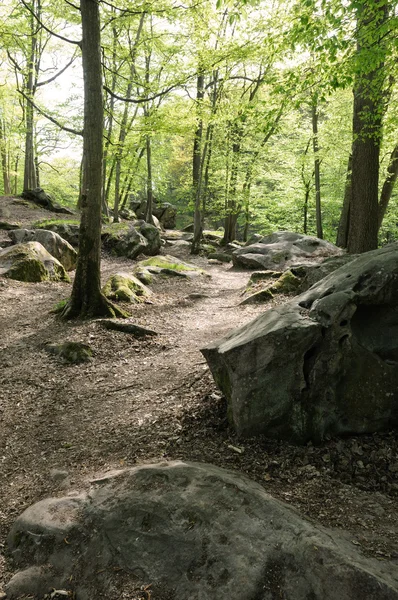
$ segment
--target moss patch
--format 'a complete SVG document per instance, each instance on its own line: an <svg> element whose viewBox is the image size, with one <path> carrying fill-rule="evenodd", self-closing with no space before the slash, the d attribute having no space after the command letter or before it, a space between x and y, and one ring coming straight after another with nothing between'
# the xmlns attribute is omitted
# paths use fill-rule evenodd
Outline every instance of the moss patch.
<svg viewBox="0 0 398 600"><path fill-rule="evenodd" d="M147 267L153 267L161 269L169 270L173 270L179 272L196 272L207 275L205 271L195 266L184 262L174 257L168 255L160 256L162 255L157 255L140 262L140 266Z"/></svg>
<svg viewBox="0 0 398 600"><path fill-rule="evenodd" d="M54 314L58 314L62 312L68 302L69 299L63 299L54 305L52 309L51 308L50 313Z"/></svg>
<svg viewBox="0 0 398 600"><path fill-rule="evenodd" d="M295 276L289 269L283 273L271 288L272 292L277 293L289 294L297 292L299 287L301 283L301 278Z"/></svg>
<svg viewBox="0 0 398 600"><path fill-rule="evenodd" d="M151 292L136 276L125 273L117 273L109 278L102 290L104 295L109 299L117 301L138 303L146 300L151 294Z"/></svg>
<svg viewBox="0 0 398 600"><path fill-rule="evenodd" d="M48 280L55 281L70 281L69 277L61 263L51 256L39 242L28 242L24 244L20 244L7 248L0 252L0 274L8 278L26 282L31 282L35 283Z"/></svg>
<svg viewBox="0 0 398 600"><path fill-rule="evenodd" d="M46 229L52 226L59 226L63 225L66 226L75 225L80 226L80 219L45 219L43 220L39 220L32 224L32 229Z"/></svg>

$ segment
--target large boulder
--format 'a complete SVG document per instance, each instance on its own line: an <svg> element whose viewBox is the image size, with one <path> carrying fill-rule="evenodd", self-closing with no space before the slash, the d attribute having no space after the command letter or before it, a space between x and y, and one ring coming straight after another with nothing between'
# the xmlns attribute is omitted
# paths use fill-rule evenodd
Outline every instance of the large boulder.
<svg viewBox="0 0 398 600"><path fill-rule="evenodd" d="M341 254L343 251L332 243L318 238L287 231L280 231L264 237L258 242L235 250L232 255L234 267L259 269L284 270L292 265L300 263L313 263L318 261L322 258Z"/></svg>
<svg viewBox="0 0 398 600"><path fill-rule="evenodd" d="M102 290L104 295L111 300L135 303L144 302L151 294L151 290L135 276L131 274L123 272L119 272L109 277Z"/></svg>
<svg viewBox="0 0 398 600"><path fill-rule="evenodd" d="M217 383L228 399L230 418L238 433L247 436L261 434L298 442L320 441L328 434L366 433L397 426L398 420L398 244L392 244L379 250L366 253L330 274L304 293L283 305L274 308L202 350Z"/></svg>
<svg viewBox="0 0 398 600"><path fill-rule="evenodd" d="M127 223L112 224L103 228L102 239L105 247L111 250L118 256L125 256L134 260L141 254L149 256L157 255L160 250L161 244L160 231L154 226L142 220L134 222L134 225Z"/></svg>
<svg viewBox="0 0 398 600"><path fill-rule="evenodd" d="M337 534L304 520L291 508L267 494L261 486L238 474L207 464L175 462L140 466L110 474L93 482L89 492L44 500L29 508L17 519L9 534L8 545L15 562L20 569L6 587L7 599L12 600L25 596L42 598L53 589L59 590L63 597L75 597L80 600L133 598L144 597L143 590L149 590L154 598L186 600L269 600L280 598L287 600L350 600L357 599L398 600L398 568L396 564L363 558L350 541Z"/></svg>
<svg viewBox="0 0 398 600"><path fill-rule="evenodd" d="M53 256L58 259L64 267L66 271L74 270L76 267L77 253L70 243L65 240L59 235L53 231L41 229L34 230L20 229L9 232L10 238L14 244L24 243L30 241L36 241L42 244L47 251Z"/></svg>
<svg viewBox="0 0 398 600"><path fill-rule="evenodd" d="M177 210L175 206L169 203L165 202L160 204L157 204L153 210L153 215L159 219L160 224L166 229L174 229L176 226L176 222Z"/></svg>
<svg viewBox="0 0 398 600"><path fill-rule="evenodd" d="M41 223L39 222L35 224L35 229L42 229L55 232L63 239L65 240L74 247L77 247L79 244L79 230L80 228L78 222L60 221L45 221Z"/></svg>
<svg viewBox="0 0 398 600"><path fill-rule="evenodd" d="M39 282L47 280L58 281L69 281L69 278L62 264L45 249L39 242L33 241L22 244L19 244L0 250L0 275L12 279L28 282Z"/></svg>

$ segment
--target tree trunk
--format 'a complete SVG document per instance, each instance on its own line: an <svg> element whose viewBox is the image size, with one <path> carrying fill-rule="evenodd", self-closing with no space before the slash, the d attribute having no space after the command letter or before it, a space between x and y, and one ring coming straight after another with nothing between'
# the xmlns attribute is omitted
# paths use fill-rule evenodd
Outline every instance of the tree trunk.
<svg viewBox="0 0 398 600"><path fill-rule="evenodd" d="M316 99L312 106L312 122L313 140L314 162L315 193L316 217L317 238L323 239L322 217L321 210L321 198L320 175L319 145L318 136L318 109Z"/></svg>
<svg viewBox="0 0 398 600"><path fill-rule="evenodd" d="M4 121L0 120L0 147L2 170L4 195L11 195L11 185L10 180L9 167L7 155L6 144L5 128Z"/></svg>
<svg viewBox="0 0 398 600"><path fill-rule="evenodd" d="M83 143L84 169L78 261L71 297L63 312L64 318L83 317L92 317L108 315L122 314L120 310L112 306L101 293L100 284L101 215L103 140L103 109L99 6L96 0L81 0L80 4L82 23L82 54L84 85L84 132Z"/></svg>
<svg viewBox="0 0 398 600"><path fill-rule="evenodd" d="M344 196L343 205L340 217L338 228L336 241L336 245L342 248L347 248L348 234L349 227L350 209L352 189L351 181L352 163L352 154L349 155L347 170L345 189Z"/></svg>
<svg viewBox="0 0 398 600"><path fill-rule="evenodd" d="M28 60L28 71L25 84L25 93L28 99L25 108L25 154L24 171L23 190L29 190L38 187L36 173L34 155L34 109L29 99L33 101L35 90L35 74L37 71L37 60L36 56L37 50L37 38L36 31L37 25L34 16L31 14L31 37L30 54ZM35 6L32 7L35 11Z"/></svg>
<svg viewBox="0 0 398 600"><path fill-rule="evenodd" d="M379 159L382 130L382 121L384 109L383 91L385 78L384 61L386 50L385 43L380 37L380 27L387 19L387 6L385 0L376 0L372 3L363 1L358 12L357 39L357 56L361 71L357 74L354 89L352 170L352 188L347 249L351 253L360 253L377 248L378 242L378 199ZM377 46L378 52L369 65L369 54Z"/></svg>
<svg viewBox="0 0 398 600"><path fill-rule="evenodd" d="M385 181L384 182L380 196L378 211L378 228L380 229L391 198L395 183L397 179L398 175L398 145L396 145L390 156L390 160Z"/></svg>
<svg viewBox="0 0 398 600"><path fill-rule="evenodd" d="M203 122L201 115L202 107L202 103L204 96L204 75L200 74L197 78L197 92L196 96L197 106L197 124L194 136L192 169L193 191L195 204L194 211L194 223L193 238L191 250L191 254L198 254L203 231L203 220L202 203L201 199L202 191L203 167L202 162L205 158L202 154Z"/></svg>

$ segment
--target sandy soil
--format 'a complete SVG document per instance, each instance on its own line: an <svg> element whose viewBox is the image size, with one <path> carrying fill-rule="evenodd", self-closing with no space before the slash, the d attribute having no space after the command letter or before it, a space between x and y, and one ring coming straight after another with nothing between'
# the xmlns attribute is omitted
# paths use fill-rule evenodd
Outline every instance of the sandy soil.
<svg viewBox="0 0 398 600"><path fill-rule="evenodd" d="M13 564L5 555L7 533L13 521L28 505L49 495L62 495L66 490L84 488L91 478L110 469L142 462L179 459L209 462L246 473L261 483L267 491L299 509L302 514L327 526L343 530L360 550L381 560L397 560L398 446L396 432L327 441L322 445L299 447L264 439L238 440L226 421L226 402L213 381L199 348L270 308L263 306L239 306L240 294L248 279L248 273L236 271L228 265L209 265L206 259L198 257L192 260L211 274L211 278L201 276L186 280L171 278L153 284L153 304L133 305L131 322L156 330L157 337L137 339L130 335L106 330L97 322L62 322L49 312L55 303L69 296L71 285L66 283L32 284L0 279L0 590L12 573ZM44 351L43 345L67 340L89 343L93 350L93 361L82 365L66 365ZM17 220L23 225L52 215L46 211L27 207L10 198L0 198L0 220ZM131 261L103 255L103 283L109 274L132 265ZM0 246L7 244L7 234L0 230Z"/></svg>

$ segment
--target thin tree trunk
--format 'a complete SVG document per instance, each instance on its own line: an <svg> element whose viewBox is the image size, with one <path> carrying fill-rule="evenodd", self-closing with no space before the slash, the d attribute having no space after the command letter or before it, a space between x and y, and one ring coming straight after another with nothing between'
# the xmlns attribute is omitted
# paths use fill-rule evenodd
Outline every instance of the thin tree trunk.
<svg viewBox="0 0 398 600"><path fill-rule="evenodd" d="M398 144L393 150L390 157L389 165L387 171L387 175L382 188L379 201L378 212L378 228L380 229L391 198L392 194L398 175Z"/></svg>
<svg viewBox="0 0 398 600"><path fill-rule="evenodd" d="M83 139L84 171L78 258L76 272L71 297L63 312L64 318L87 317L121 314L120 310L112 306L101 293L100 282L101 215L103 142L103 107L100 26L99 6L97 0L81 0L80 4L82 23L82 53L84 84L84 135Z"/></svg>
<svg viewBox="0 0 398 600"><path fill-rule="evenodd" d="M313 140L314 162L315 190L316 219L317 238L323 239L322 217L321 208L321 195L320 172L319 146L318 133L318 108L316 100L312 106L312 122Z"/></svg>
<svg viewBox="0 0 398 600"><path fill-rule="evenodd" d="M204 99L204 74L199 74L197 78L197 91L196 95L197 107L197 126L194 135L192 172L193 182L193 189L195 202L194 215L194 227L191 251L194 254L198 253L203 231L203 218L201 197L203 170L202 159L206 158L202 154L203 121L201 116L203 97Z"/></svg>
<svg viewBox="0 0 398 600"><path fill-rule="evenodd" d="M11 186L10 181L9 166L7 158L6 144L5 127L4 121L0 119L0 145L1 159L3 179L3 183L4 195L11 195Z"/></svg>
<svg viewBox="0 0 398 600"><path fill-rule="evenodd" d="M351 177L352 167L352 153L349 156L348 162L346 179L344 195L343 205L340 217L338 228L336 241L336 245L342 248L347 248L348 235L350 214L350 207L352 191Z"/></svg>
<svg viewBox="0 0 398 600"><path fill-rule="evenodd" d="M13 192L15 196L16 195L18 191L18 173L19 159L19 155L17 155L15 159L15 169L14 184L14 188Z"/></svg>

